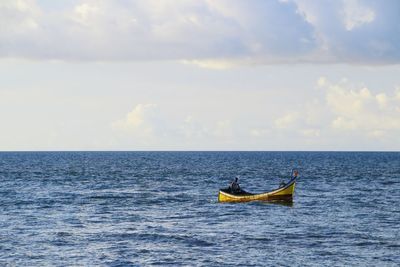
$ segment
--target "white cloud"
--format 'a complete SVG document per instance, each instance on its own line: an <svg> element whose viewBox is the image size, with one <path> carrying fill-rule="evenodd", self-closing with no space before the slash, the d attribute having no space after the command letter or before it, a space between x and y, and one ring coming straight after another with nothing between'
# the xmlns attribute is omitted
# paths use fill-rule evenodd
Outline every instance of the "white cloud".
<svg viewBox="0 0 400 267"><path fill-rule="evenodd" d="M353 89L351 84L331 84L326 89L326 101L330 112L334 118L331 125L335 129L344 131L351 130L356 130L361 133L367 133L367 135L376 137L383 136L388 131L400 133L400 117L396 110L398 104L396 100L396 94L389 96L385 93L379 93L373 94L368 88L364 87L360 89Z"/></svg>
<svg viewBox="0 0 400 267"><path fill-rule="evenodd" d="M186 142L196 142L200 140L204 142L210 141L223 140L223 142L227 142L235 136L235 133L233 129L232 123L230 120L210 121L203 121L201 122L197 120L192 116L188 115L184 121L179 124L175 126L179 135L182 135Z"/></svg>
<svg viewBox="0 0 400 267"><path fill-rule="evenodd" d="M154 124L153 124L156 119L155 117L157 116L155 109L158 107L154 104L137 104L133 110L126 114L124 118L118 120L112 123L112 128L115 130L124 132L145 138L149 137L153 137L154 133Z"/></svg>
<svg viewBox="0 0 400 267"><path fill-rule="evenodd" d="M187 64L193 64L198 66L202 68L212 69L219 70L223 70L231 68L236 66L240 64L239 63L238 61L228 60L222 60L204 59L202 60L182 60L182 63Z"/></svg>
<svg viewBox="0 0 400 267"><path fill-rule="evenodd" d="M279 129L293 128L294 124L298 119L298 113L293 112L285 114L283 117L281 117L276 119L274 123L275 123L275 127Z"/></svg>
<svg viewBox="0 0 400 267"><path fill-rule="evenodd" d="M40 15L42 15L34 0L16 0L12 1L0 1L0 11L2 23L1 30L2 32L7 31L11 34L11 33L20 34L30 30L34 30L38 28L38 24L37 20Z"/></svg>
<svg viewBox="0 0 400 267"><path fill-rule="evenodd" d="M326 77L320 77L317 82L318 86L321 87L325 86L327 84L327 80Z"/></svg>
<svg viewBox="0 0 400 267"><path fill-rule="evenodd" d="M150 0L146 1L78 0L72 3L65 0L60 0L60 7L49 10L46 2L30 0L3 0L0 5L0 57L11 57L35 59L117 61L144 60L176 60L193 63L203 67L222 69L239 64L267 64L305 62L343 62L367 64L384 63L398 63L400 59L399 39L400 31L396 26L399 21L397 1L378 2L374 1L313 1L297 0L279 1L211 0L162 1Z"/></svg>
<svg viewBox="0 0 400 267"><path fill-rule="evenodd" d="M173 120L168 113L168 110L161 110L156 104L138 104L122 118L113 122L111 125L112 130L117 138L116 142L121 144L125 143L129 146L142 147L166 147L170 146L175 147L184 146L195 147L199 145L214 144L225 144L231 142L235 137L235 133L233 130L231 120L209 120L205 121L197 120L193 115L188 115L182 119L175 117Z"/></svg>
<svg viewBox="0 0 400 267"><path fill-rule="evenodd" d="M102 9L98 6L92 3L91 4L87 3L83 3L78 5L74 8L74 11L71 17L74 20L78 23L79 23L83 26L90 26L91 22L95 22L93 20L100 16L104 16L104 14L102 14Z"/></svg>
<svg viewBox="0 0 400 267"><path fill-rule="evenodd" d="M208 134L208 129L195 120L196 119L192 116L186 116L186 117L181 125L179 125L178 129L180 134L187 140L197 140L206 138Z"/></svg>
<svg viewBox="0 0 400 267"><path fill-rule="evenodd" d="M357 125L355 121L350 119L347 119L343 117L339 116L332 121L332 126L334 129L349 130L355 130L357 129Z"/></svg>
<svg viewBox="0 0 400 267"><path fill-rule="evenodd" d="M383 141L388 138L392 140L400 136L400 101L397 90L392 94L376 91L366 87L353 84L348 79L343 79L336 83L330 81L323 77L316 80L320 88L321 99L314 99L285 111L283 115L274 120L274 128L270 136L276 136L278 133L286 138L299 138L303 137L311 140L331 138L347 140L357 138L370 138ZM263 136L259 130L252 130L250 135L256 137Z"/></svg>
<svg viewBox="0 0 400 267"><path fill-rule="evenodd" d="M368 88L363 88L357 91L344 87L340 84L336 84L329 87L326 96L327 104L335 114L344 115L350 116L359 114L365 110L365 106L372 101L372 96Z"/></svg>
<svg viewBox="0 0 400 267"><path fill-rule="evenodd" d="M381 94L377 94L375 97L380 107L385 108L388 103L388 98L386 94L384 93L379 93Z"/></svg>
<svg viewBox="0 0 400 267"><path fill-rule="evenodd" d="M344 2L343 0L344 6L344 16L343 18L345 26L348 31L350 31L365 24L370 23L375 19L375 14L373 10L372 9L362 5L362 2L361 2L357 0L345 0Z"/></svg>

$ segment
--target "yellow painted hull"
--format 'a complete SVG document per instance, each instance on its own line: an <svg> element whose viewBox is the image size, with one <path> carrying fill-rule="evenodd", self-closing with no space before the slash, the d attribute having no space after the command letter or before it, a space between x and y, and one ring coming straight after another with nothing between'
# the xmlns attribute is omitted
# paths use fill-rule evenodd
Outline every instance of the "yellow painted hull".
<svg viewBox="0 0 400 267"><path fill-rule="evenodd" d="M231 194L221 190L219 191L218 202L238 202L261 201L292 201L295 189L296 179L294 179L287 184L287 185L283 187L270 192L263 193L259 194L251 194L239 195Z"/></svg>

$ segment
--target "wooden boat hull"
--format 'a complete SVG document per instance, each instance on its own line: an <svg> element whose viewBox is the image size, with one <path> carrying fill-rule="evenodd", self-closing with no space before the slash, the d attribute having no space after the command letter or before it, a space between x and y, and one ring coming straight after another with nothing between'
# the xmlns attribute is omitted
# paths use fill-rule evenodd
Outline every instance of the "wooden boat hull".
<svg viewBox="0 0 400 267"><path fill-rule="evenodd" d="M293 200L294 191L295 189L296 179L292 179L290 182L283 187L270 192L255 194L248 193L242 194L233 194L223 190L219 190L218 201L221 202L238 202L261 201L285 201L289 202Z"/></svg>

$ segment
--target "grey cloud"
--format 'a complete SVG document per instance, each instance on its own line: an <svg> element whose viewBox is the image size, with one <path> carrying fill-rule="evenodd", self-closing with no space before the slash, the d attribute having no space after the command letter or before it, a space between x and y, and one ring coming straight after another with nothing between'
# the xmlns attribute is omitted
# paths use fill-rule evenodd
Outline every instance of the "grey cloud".
<svg viewBox="0 0 400 267"><path fill-rule="evenodd" d="M146 1L76 0L74 5L65 3L51 6L48 3L30 0L5 0L0 6L0 57L16 57L16 58L95 61L138 60L231 60L239 62L269 64L274 63L319 62L373 64L398 63L400 58L400 13L400 4L396 1L349 1L353 4L349 8L345 1L308 1L304 0L272 1L255 0L187 1Z"/></svg>
<svg viewBox="0 0 400 267"><path fill-rule="evenodd" d="M322 59L327 62L351 63L366 64L392 64L400 62L400 2L395 0L381 1L372 0L362 1L353 0L343 1L336 1L328 0L324 1L292 0L299 7L299 12L307 19L314 28L314 32L320 41L320 50L314 60ZM353 27L348 26L349 21L353 20Z"/></svg>

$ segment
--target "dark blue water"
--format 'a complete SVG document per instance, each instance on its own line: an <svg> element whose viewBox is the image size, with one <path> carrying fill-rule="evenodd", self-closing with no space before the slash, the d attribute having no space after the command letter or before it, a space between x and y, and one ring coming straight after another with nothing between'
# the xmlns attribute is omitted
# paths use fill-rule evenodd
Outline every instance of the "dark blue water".
<svg viewBox="0 0 400 267"><path fill-rule="evenodd" d="M23 266L94 266L147 266L151 265L198 266L400 266L400 153L250 152L72 152L38 153L0 153L0 266ZM288 179L292 167L298 167L301 175L292 206L256 202L241 204L217 204L218 188L226 186L230 179L239 174L242 188L255 192L273 189L284 179Z"/></svg>

